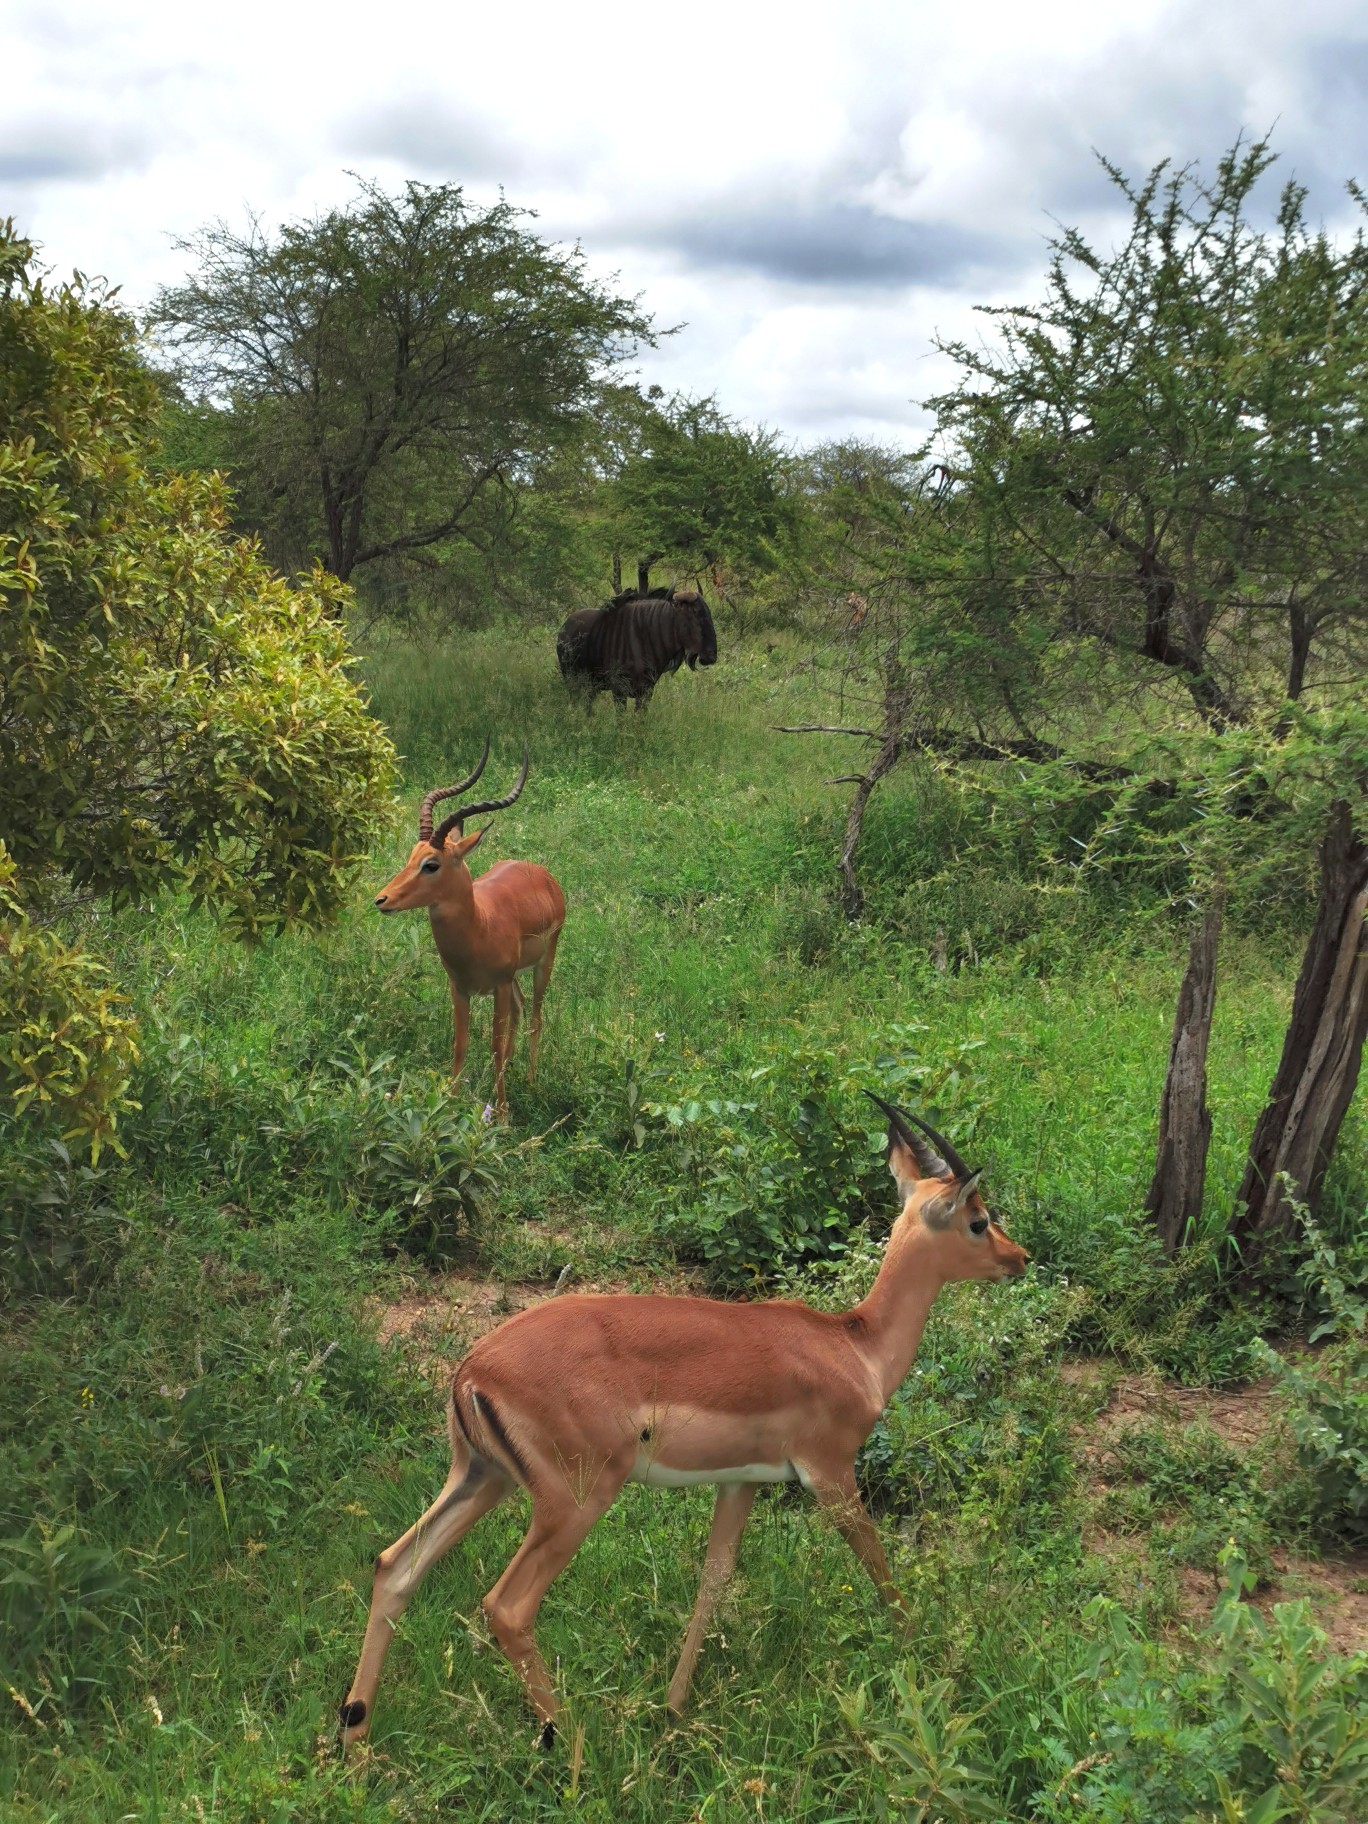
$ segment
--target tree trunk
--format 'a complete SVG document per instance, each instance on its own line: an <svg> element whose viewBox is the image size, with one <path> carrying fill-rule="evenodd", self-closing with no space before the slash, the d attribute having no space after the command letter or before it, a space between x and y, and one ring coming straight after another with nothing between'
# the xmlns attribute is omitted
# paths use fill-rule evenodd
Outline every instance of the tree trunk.
<svg viewBox="0 0 1368 1824"><path fill-rule="evenodd" d="M1166 1079L1161 1097L1156 1169L1143 1207L1154 1224L1166 1256L1178 1251L1200 1219L1212 1122L1206 1099L1206 1060L1216 994L1218 948L1225 898L1219 887L1214 890L1205 913L1192 935L1187 966L1178 997Z"/></svg>
<svg viewBox="0 0 1368 1824"><path fill-rule="evenodd" d="M1320 851L1320 894L1316 921L1303 958L1281 1060L1254 1134L1231 1225L1248 1267L1272 1238L1288 1229L1292 1215L1281 1175L1289 1177L1294 1195L1315 1211L1343 1117L1354 1092L1368 1025L1368 941L1365 936L1365 915L1368 911L1368 845L1354 830L1347 802L1333 805Z"/></svg>
<svg viewBox="0 0 1368 1824"><path fill-rule="evenodd" d="M649 582L650 566L649 561L639 562L637 569L637 584L638 594L643 596L647 594L649 589Z"/></svg>
<svg viewBox="0 0 1368 1824"><path fill-rule="evenodd" d="M614 552L612 559L612 594L616 596L621 593L622 585L621 578L622 574L620 553Z"/></svg>
<svg viewBox="0 0 1368 1824"><path fill-rule="evenodd" d="M846 918L852 923L861 917L864 907L864 896L855 871L854 858L862 831L863 818L870 796L881 778L895 765L900 753L900 744L896 737L886 738L868 772L855 780L857 788L849 809L838 865L844 882L842 904Z"/></svg>

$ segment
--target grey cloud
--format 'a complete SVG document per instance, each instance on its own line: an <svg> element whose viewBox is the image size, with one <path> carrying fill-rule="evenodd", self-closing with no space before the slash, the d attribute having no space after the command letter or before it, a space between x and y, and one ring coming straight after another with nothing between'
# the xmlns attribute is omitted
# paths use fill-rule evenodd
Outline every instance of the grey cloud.
<svg viewBox="0 0 1368 1824"><path fill-rule="evenodd" d="M1368 164L1368 119L1362 104L1368 89L1368 42L1346 39L1313 41L1296 46L1288 55L1276 118L1259 115L1255 77L1267 74L1256 60L1246 59L1240 72L1162 52L1137 71L1121 75L1125 52L1117 45L1094 67L1075 72L1048 113L1033 101L1002 123L1003 154L1033 164L1044 204L1060 220L1117 207L1117 195L1096 157L1099 152L1137 182L1165 155L1176 168L1192 160L1209 173L1242 133L1247 142L1268 133L1278 158L1264 186L1264 208L1271 215L1279 187L1294 175L1311 187L1313 209L1332 207L1348 176L1363 175Z"/></svg>
<svg viewBox="0 0 1368 1824"><path fill-rule="evenodd" d="M902 221L850 204L798 207L780 202L743 206L720 201L712 207L664 215L655 221L619 222L603 235L617 244L669 248L696 267L743 271L781 282L861 290L902 288L913 284L941 288L955 287L1020 264L1021 246L1013 237L991 235L956 226Z"/></svg>
<svg viewBox="0 0 1368 1824"><path fill-rule="evenodd" d="M0 129L0 182L74 182L87 181L147 164L151 142L141 130L129 126L111 130L84 122L48 120L44 122L11 123Z"/></svg>
<svg viewBox="0 0 1368 1824"><path fill-rule="evenodd" d="M512 135L497 124L472 113L457 112L448 98L420 93L356 111L340 123L333 137L338 152L390 158L417 171L457 181L470 178L501 182L527 175L528 160L524 149Z"/></svg>

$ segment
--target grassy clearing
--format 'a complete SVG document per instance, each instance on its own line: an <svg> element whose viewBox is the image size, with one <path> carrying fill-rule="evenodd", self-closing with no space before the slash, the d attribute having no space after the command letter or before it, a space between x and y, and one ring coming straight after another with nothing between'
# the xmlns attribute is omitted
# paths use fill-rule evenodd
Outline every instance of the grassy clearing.
<svg viewBox="0 0 1368 1824"><path fill-rule="evenodd" d="M1314 1545L1307 1494L1277 1437L1237 1457L1212 1441L1138 1435L1119 1447L1111 1486L1090 1482L1080 1443L1104 1395L1057 1372L1069 1348L1199 1381L1238 1380L1261 1313L1227 1304L1210 1250L1164 1272L1134 1217L1147 1177L1183 936L1157 903L1055 873L1015 871L933 774L896 776L868 820L872 918L846 928L827 892L844 795L822 781L849 764L840 743L769 732L812 711L796 647L734 647L715 671L667 680L646 716L568 707L544 636L479 635L421 653L396 643L365 662L374 702L407 760L406 812L336 931L242 951L181 903L92 923L143 1017L146 1056L128 1157L90 1176L25 1135L4 1135L12 1297L0 1525L23 1576L1 1587L12 1713L0 1755L0 1812L17 1820L431 1818L869 1819L901 1814L899 1767L940 1767L939 1817L1158 1819L1218 1815L1217 1775L1252 1797L1269 1787L1283 1752L1240 1695L1231 1640L1271 1690L1318 1656L1315 1640L1176 1626L1185 1564L1213 1573L1231 1538L1256 1571L1280 1541ZM477 1603L515 1546L521 1515L501 1509L432 1574L391 1655L369 1758L345 1774L331 1755L331 1719L360 1643L370 1558L423 1508L444 1473L439 1398L412 1350L375 1341L374 1307L420 1271L401 1243L502 1281L550 1282L568 1260L581 1277L647 1283L685 1257L730 1289L781 1270L809 1297L854 1296L891 1209L862 1084L926 1098L989 1163L995 1204L1038 1263L1025 1286L960 1291L939 1307L916 1374L872 1442L864 1471L916 1616L909 1640L896 1639L843 1548L799 1502L763 1495L685 1727L667 1730L662 1700L702 1554L710 1497L628 1490L548 1598L540 1638L574 1703L560 1751L540 1756L512 1674L486 1641ZM424 919L379 920L368 897L409 847L416 797L470 765L489 729L497 784L530 742L534 771L523 800L497 821L486 851L544 859L570 900L535 1090L515 1056L507 1135L478 1122L490 1085L487 1002L477 1013L467 1083L446 1096L450 1009ZM1247 931L1228 945L1212 1050L1211 1225L1218 1227L1283 1036L1295 945L1277 930ZM1350 1114L1326 1220L1347 1261L1365 1177L1361 1115ZM1350 1709L1364 1693L1365 1667L1327 1660L1295 1727ZM1324 1767L1304 1772L1305 1817L1355 1816ZM990 1810L972 1814L945 1795L967 1767ZM1135 1542L1122 1558L1085 1548L1100 1525ZM472 1163L491 1181L476 1205L457 1183Z"/></svg>

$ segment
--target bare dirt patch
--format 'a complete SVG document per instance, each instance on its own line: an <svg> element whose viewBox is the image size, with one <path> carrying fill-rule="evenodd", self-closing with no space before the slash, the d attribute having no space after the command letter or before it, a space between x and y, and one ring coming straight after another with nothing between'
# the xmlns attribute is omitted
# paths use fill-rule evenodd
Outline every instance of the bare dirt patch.
<svg viewBox="0 0 1368 1824"><path fill-rule="evenodd" d="M1061 1376L1075 1387L1094 1388L1104 1395L1103 1403L1087 1430L1101 1440L1137 1421L1177 1426L1205 1422L1224 1440L1236 1450L1247 1450L1262 1443L1279 1418L1272 1380L1266 1377L1235 1389L1182 1388L1167 1382L1155 1373L1113 1372L1104 1364L1087 1360L1063 1363Z"/></svg>
<svg viewBox="0 0 1368 1824"><path fill-rule="evenodd" d="M1276 1603L1308 1597L1318 1624L1325 1629L1334 1650L1345 1654L1368 1649L1368 1552L1351 1552L1337 1558L1309 1559L1279 1549L1272 1553L1276 1575L1259 1589L1253 1600L1268 1614Z"/></svg>
<svg viewBox="0 0 1368 1824"><path fill-rule="evenodd" d="M1118 1372L1107 1364L1087 1360L1065 1363L1060 1373L1071 1386L1097 1392L1100 1402L1096 1415L1076 1428L1081 1460L1090 1489L1100 1497L1107 1493L1115 1463L1112 1445L1122 1432L1141 1425L1176 1431L1195 1424L1206 1424L1237 1454L1245 1456L1276 1443L1282 1417L1274 1383L1268 1377L1236 1389L1191 1389L1174 1386L1153 1373ZM1368 1551L1327 1558L1310 1558L1278 1547L1272 1554L1273 1574L1262 1582L1253 1600L1266 1615L1276 1604L1305 1597L1334 1650L1342 1654L1368 1649ZM1178 1612L1188 1626L1201 1626L1211 1613L1220 1591L1220 1578L1211 1571L1185 1565L1178 1569ZM1089 1552L1117 1564L1143 1555L1143 1541L1091 1522L1084 1535Z"/></svg>

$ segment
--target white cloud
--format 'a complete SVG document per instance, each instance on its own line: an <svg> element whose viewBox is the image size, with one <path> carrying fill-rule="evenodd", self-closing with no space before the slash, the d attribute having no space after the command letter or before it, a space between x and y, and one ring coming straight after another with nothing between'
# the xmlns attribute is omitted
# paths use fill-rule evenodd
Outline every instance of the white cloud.
<svg viewBox="0 0 1368 1824"><path fill-rule="evenodd" d="M1357 1L1135 0L1125 11L1065 0L1034 7L871 0L778 7L750 0L696 0L684 13L615 0L478 9L417 1L403 9L245 0L231 8L44 0L10 7L0 37L8 93L24 103L0 122L0 213L14 212L56 266L103 272L138 303L184 268L170 241L212 217L258 211L268 223L329 207L352 193L346 166L381 179L449 179L538 208L545 233L582 242L596 272L615 272L666 323L689 322L648 364L663 384L716 393L727 409L775 424L797 440L849 431L913 439L923 420L914 403L944 381L930 335L972 333L971 304L1032 293L1053 214L1105 238L1116 215L1093 146L1137 172L1161 156L1214 158L1241 129L1275 129L1285 164L1312 182L1314 208L1342 220L1342 178L1368 174L1368 19Z"/></svg>

